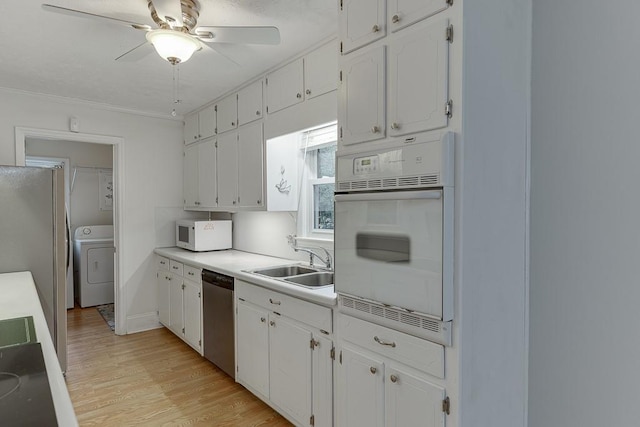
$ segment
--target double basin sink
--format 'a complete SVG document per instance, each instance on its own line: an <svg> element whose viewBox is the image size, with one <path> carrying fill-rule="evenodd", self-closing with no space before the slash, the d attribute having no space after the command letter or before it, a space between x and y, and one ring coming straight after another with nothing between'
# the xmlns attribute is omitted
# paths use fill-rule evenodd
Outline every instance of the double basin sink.
<svg viewBox="0 0 640 427"><path fill-rule="evenodd" d="M260 269L248 271L251 273L283 281L287 283L294 284L310 288L316 288L328 286L333 286L334 280L333 272L323 270L299 265L291 265L287 266L283 266Z"/></svg>

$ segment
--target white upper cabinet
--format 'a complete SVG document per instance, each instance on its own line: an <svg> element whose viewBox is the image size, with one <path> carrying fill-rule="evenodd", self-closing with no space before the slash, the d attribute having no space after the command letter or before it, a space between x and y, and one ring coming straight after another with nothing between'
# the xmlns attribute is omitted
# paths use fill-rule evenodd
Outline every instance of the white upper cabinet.
<svg viewBox="0 0 640 427"><path fill-rule="evenodd" d="M304 57L304 74L305 94L307 100L319 96L337 89L338 73L338 59L336 43L332 42L322 46Z"/></svg>
<svg viewBox="0 0 640 427"><path fill-rule="evenodd" d="M219 182L218 183L218 206L223 207L230 207L235 208L237 204L238 165L238 151L237 147L238 141L238 136L237 132L229 132L218 137L218 142L217 153Z"/></svg>
<svg viewBox="0 0 640 427"><path fill-rule="evenodd" d="M339 22L341 38L341 52L345 54L385 36L386 30L385 0L343 0L340 2L339 17Z"/></svg>
<svg viewBox="0 0 640 427"><path fill-rule="evenodd" d="M304 99L304 86L303 59L301 58L269 74L266 81L267 105L267 113L273 113L303 101Z"/></svg>
<svg viewBox="0 0 640 427"><path fill-rule="evenodd" d="M346 145L384 138L385 134L385 46L380 47L347 59L342 67L338 107L338 114L340 127L339 132L339 143Z"/></svg>
<svg viewBox="0 0 640 427"><path fill-rule="evenodd" d="M198 112L185 116L184 127L184 141L187 145L198 141L204 139L211 137L215 135L216 121L216 115L215 106L211 105L211 106L206 107Z"/></svg>
<svg viewBox="0 0 640 427"><path fill-rule="evenodd" d="M389 136L394 136L446 127L448 123L447 109L448 95L448 57L449 43L446 36L448 24L448 20L440 20L418 30L409 29L407 34L393 41L389 46L389 76L388 127Z"/></svg>
<svg viewBox="0 0 640 427"><path fill-rule="evenodd" d="M263 84L261 79L244 88L238 92L237 101L237 106L238 112L237 117L238 125L241 126L259 119L263 116L262 110L263 106Z"/></svg>
<svg viewBox="0 0 640 427"><path fill-rule="evenodd" d="M216 157L216 149L214 140L208 140L198 145L198 207L215 207L217 194Z"/></svg>
<svg viewBox="0 0 640 427"><path fill-rule="evenodd" d="M264 205L263 188L264 177L263 172L264 157L263 126L261 122L245 126L238 128L238 205L241 207L260 207Z"/></svg>
<svg viewBox="0 0 640 427"><path fill-rule="evenodd" d="M185 116L184 125L184 144L190 144L197 141L199 138L198 117L198 113L195 113Z"/></svg>
<svg viewBox="0 0 640 427"><path fill-rule="evenodd" d="M226 97L217 103L217 133L220 134L228 131L237 128L238 124L238 98L237 94L233 94Z"/></svg>
<svg viewBox="0 0 640 427"><path fill-rule="evenodd" d="M446 9L452 4L453 0L388 0L388 25L392 32L396 31L418 21L433 15Z"/></svg>
<svg viewBox="0 0 640 427"><path fill-rule="evenodd" d="M192 208L197 207L197 203L199 198L198 191L198 146L196 145L185 147L183 161L183 200L185 208Z"/></svg>
<svg viewBox="0 0 640 427"><path fill-rule="evenodd" d="M211 105L198 112L198 116L199 138L204 139L211 137L215 135L216 123L216 113L214 105Z"/></svg>

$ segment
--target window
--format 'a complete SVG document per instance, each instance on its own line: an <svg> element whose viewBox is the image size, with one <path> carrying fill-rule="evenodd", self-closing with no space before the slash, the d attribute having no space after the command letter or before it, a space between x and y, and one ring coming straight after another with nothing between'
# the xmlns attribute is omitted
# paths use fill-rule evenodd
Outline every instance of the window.
<svg viewBox="0 0 640 427"><path fill-rule="evenodd" d="M304 162L304 167L302 191L302 198L299 213L301 221L299 233L306 237L328 239L333 238L334 219L335 159L337 136L335 123L304 132L301 136L301 149Z"/></svg>

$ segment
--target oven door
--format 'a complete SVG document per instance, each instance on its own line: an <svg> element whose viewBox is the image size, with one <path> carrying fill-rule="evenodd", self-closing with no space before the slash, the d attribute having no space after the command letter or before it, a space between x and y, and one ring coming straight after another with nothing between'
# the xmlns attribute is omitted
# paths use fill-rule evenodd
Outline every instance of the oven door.
<svg viewBox="0 0 640 427"><path fill-rule="evenodd" d="M452 205L452 190L445 188L426 191L403 191L349 194L339 194L335 196L335 291L414 311L446 321L453 318L452 279Z"/></svg>

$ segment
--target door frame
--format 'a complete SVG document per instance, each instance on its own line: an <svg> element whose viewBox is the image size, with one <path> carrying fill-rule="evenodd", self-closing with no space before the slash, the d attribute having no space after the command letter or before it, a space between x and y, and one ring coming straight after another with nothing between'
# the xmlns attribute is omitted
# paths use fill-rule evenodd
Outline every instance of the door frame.
<svg viewBox="0 0 640 427"><path fill-rule="evenodd" d="M121 268L123 257L123 246L124 236L122 224L122 214L125 210L124 193L124 137L54 130L23 127L15 127L15 149L16 155L15 165L24 167L26 160L26 138L92 143L112 145L113 149L114 211L113 219L114 223L115 269L114 274L115 332L118 335L125 335L127 330L127 320L125 308L127 299L123 272Z"/></svg>

